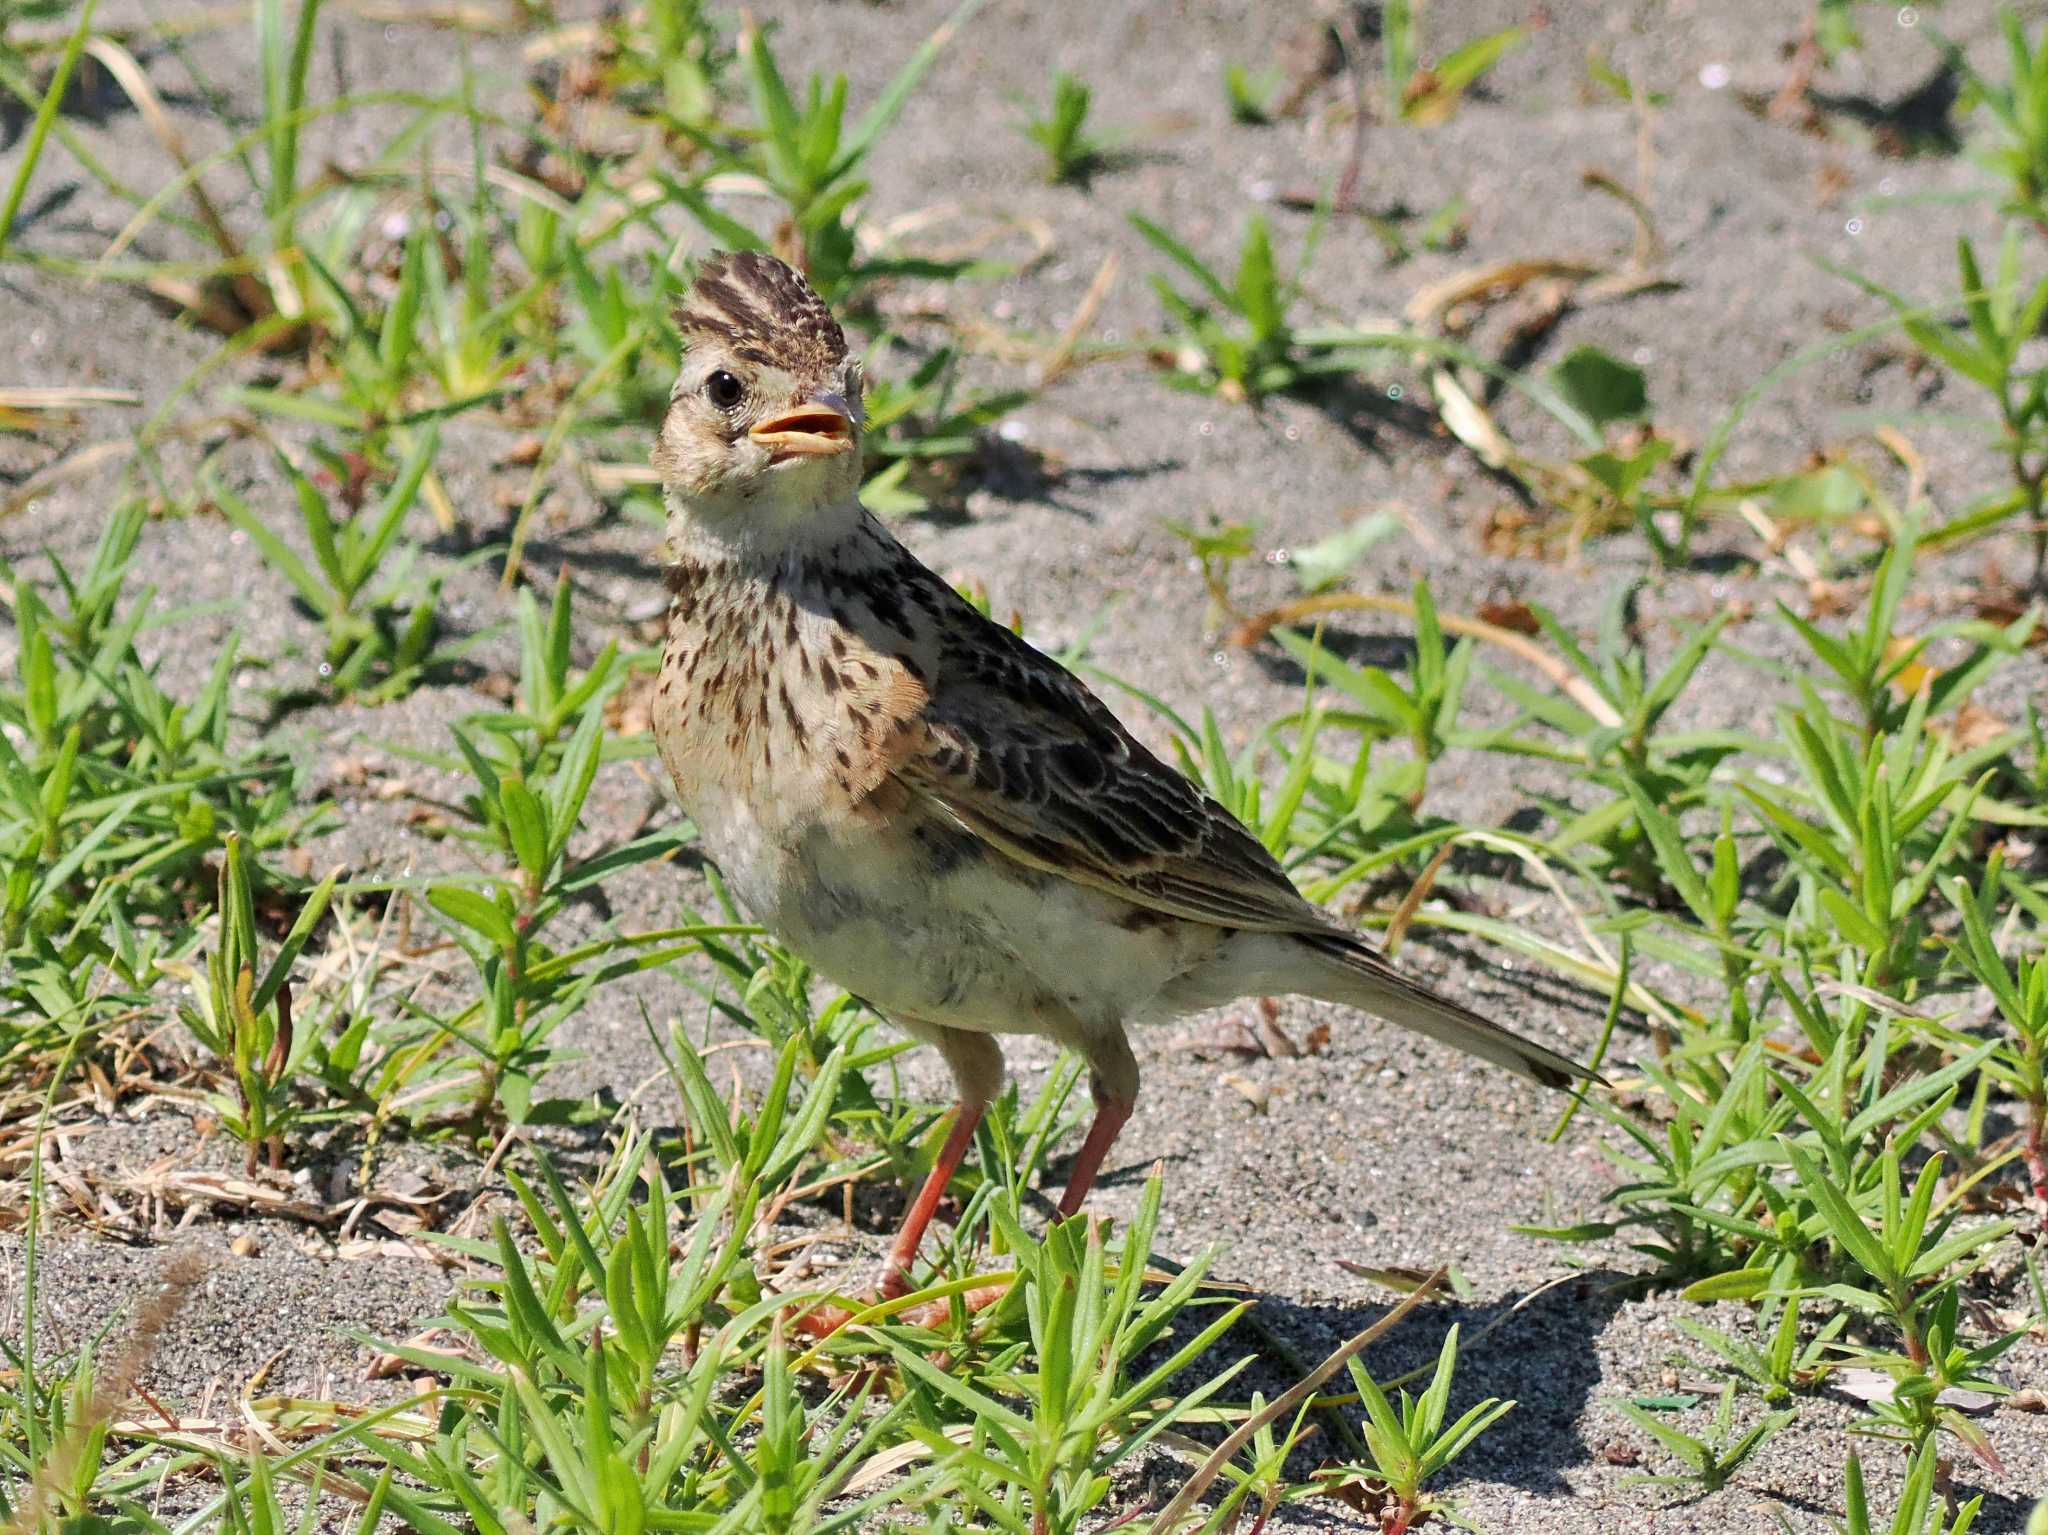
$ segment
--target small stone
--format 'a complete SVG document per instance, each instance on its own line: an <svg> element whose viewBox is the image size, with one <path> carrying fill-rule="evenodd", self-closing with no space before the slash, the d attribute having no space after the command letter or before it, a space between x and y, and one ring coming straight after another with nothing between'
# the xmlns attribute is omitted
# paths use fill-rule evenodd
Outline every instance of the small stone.
<svg viewBox="0 0 2048 1535"><path fill-rule="evenodd" d="M1249 1103L1256 1114L1263 1115L1270 1111L1271 1088L1240 1073L1226 1073L1218 1079L1221 1083L1234 1089Z"/></svg>
<svg viewBox="0 0 2048 1535"><path fill-rule="evenodd" d="M230 1250L237 1257L247 1258L256 1256L260 1251L260 1245L253 1236L245 1233L234 1238L230 1244Z"/></svg>

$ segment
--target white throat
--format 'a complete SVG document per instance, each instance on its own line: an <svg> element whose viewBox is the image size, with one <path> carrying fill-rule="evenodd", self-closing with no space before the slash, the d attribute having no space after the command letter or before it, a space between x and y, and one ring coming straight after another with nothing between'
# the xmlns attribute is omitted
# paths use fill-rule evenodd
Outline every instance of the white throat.
<svg viewBox="0 0 2048 1535"><path fill-rule="evenodd" d="M731 561L752 566L771 566L831 550L857 535L867 517L855 491L821 502L802 496L760 494L695 496L668 487L663 494L668 513L664 550L666 560Z"/></svg>

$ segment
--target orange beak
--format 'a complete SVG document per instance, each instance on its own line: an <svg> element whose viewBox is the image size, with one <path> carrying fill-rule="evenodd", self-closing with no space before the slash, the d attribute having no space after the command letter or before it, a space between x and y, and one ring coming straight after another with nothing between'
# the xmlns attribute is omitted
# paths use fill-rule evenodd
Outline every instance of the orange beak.
<svg viewBox="0 0 2048 1535"><path fill-rule="evenodd" d="M800 457L829 457L850 451L853 445L853 423L845 401L836 395L821 394L758 423L747 433L752 441L773 449L773 462Z"/></svg>

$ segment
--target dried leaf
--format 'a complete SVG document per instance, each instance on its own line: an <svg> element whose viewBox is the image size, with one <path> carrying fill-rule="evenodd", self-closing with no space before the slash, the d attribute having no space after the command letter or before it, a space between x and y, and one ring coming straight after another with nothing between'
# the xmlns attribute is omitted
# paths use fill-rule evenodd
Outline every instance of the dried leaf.
<svg viewBox="0 0 2048 1535"><path fill-rule="evenodd" d="M1405 308L1406 319L1421 327L1453 305L1483 298L1493 299L1505 296L1538 279L1555 278L1582 280L1600 276L1604 268L1580 262L1561 259L1531 259L1494 263L1461 271L1417 290Z"/></svg>
<svg viewBox="0 0 2048 1535"><path fill-rule="evenodd" d="M1252 1107L1257 1114L1264 1115L1270 1111L1271 1089L1266 1085L1238 1073L1227 1073L1220 1077L1219 1081L1237 1091Z"/></svg>
<svg viewBox="0 0 2048 1535"><path fill-rule="evenodd" d="M1431 384L1444 425L1489 468L1498 470L1506 467L1514 458L1514 449L1488 413L1457 381L1449 370L1440 368L1432 372Z"/></svg>
<svg viewBox="0 0 2048 1535"><path fill-rule="evenodd" d="M1863 1367L1850 1367L1833 1372L1829 1377L1830 1384L1847 1396L1866 1403L1890 1403L1894 1398L1896 1383L1891 1375L1881 1370ZM1938 1403L1964 1413L1983 1414L1996 1407L2002 1398L1987 1392L1951 1387L1941 1391L1935 1399Z"/></svg>
<svg viewBox="0 0 2048 1535"><path fill-rule="evenodd" d="M1493 601L1483 604L1478 611L1478 617L1485 622L1507 631L1532 636L1541 633L1541 625L1534 612L1526 603L1512 599L1503 601Z"/></svg>
<svg viewBox="0 0 2048 1535"><path fill-rule="evenodd" d="M1951 749L1959 753L1971 751L1998 739L2013 728L2009 722L1972 701L1964 703L1944 731Z"/></svg>

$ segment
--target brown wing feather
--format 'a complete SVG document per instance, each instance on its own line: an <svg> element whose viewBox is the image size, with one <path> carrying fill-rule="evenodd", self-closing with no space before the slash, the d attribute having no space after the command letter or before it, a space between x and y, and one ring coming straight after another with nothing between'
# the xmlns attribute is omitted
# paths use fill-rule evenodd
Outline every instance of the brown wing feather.
<svg viewBox="0 0 2048 1535"><path fill-rule="evenodd" d="M922 749L895 766L898 779L938 804L966 827L1021 862L1109 891L1140 906L1218 925L1272 931L1327 931L1328 923L1299 894L1266 848L1219 804L1141 745L1081 683L1008 630L983 620L963 603L942 620L940 680L924 712Z"/></svg>

